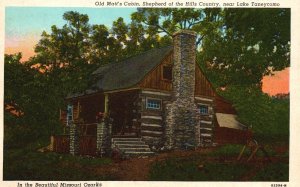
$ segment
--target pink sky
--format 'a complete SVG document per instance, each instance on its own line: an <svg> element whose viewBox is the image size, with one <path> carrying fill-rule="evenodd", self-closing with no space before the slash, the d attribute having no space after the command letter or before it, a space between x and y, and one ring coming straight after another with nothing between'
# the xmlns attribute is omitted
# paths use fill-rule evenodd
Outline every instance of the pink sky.
<svg viewBox="0 0 300 187"><path fill-rule="evenodd" d="M23 57L21 61L25 61L35 54L34 51L34 47L38 42L40 37L36 34L34 34L28 35L30 34L20 37L14 37L6 38L5 45L5 53L8 54L14 54L12 53L22 52ZM275 76L265 76L263 79L263 86L262 88L263 92L267 93L270 95L275 95L279 93L289 93L289 67L284 70L279 72L275 72Z"/></svg>
<svg viewBox="0 0 300 187"><path fill-rule="evenodd" d="M22 61L26 61L27 60L35 54L34 51L34 47L38 42L40 38L39 35L33 34L26 34L28 35L20 36L15 36L6 38L5 43L5 54L12 54L20 52L22 52Z"/></svg>
<svg viewBox="0 0 300 187"><path fill-rule="evenodd" d="M286 68L286 69L282 71L277 72L276 71L274 76L265 76L262 81L263 82L263 86L262 88L263 92L267 93L270 95L275 95L278 93L289 93L289 72L290 72L289 68Z"/></svg>

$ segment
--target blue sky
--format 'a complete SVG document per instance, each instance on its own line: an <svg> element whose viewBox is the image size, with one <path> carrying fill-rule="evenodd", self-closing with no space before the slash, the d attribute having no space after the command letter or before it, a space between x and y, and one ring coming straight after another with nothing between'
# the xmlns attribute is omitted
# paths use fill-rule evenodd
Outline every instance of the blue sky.
<svg viewBox="0 0 300 187"><path fill-rule="evenodd" d="M44 30L49 32L52 25L56 25L60 27L65 24L65 22L62 17L65 11L76 11L82 14L87 14L90 19L89 24L104 24L110 27L113 21L120 17L124 18L125 22L129 23L131 13L135 11L135 8L81 8L73 7L75 8L67 7L69 8L59 7L7 7L5 10L5 32L6 38L14 36L21 36L31 34L41 34Z"/></svg>
<svg viewBox="0 0 300 187"><path fill-rule="evenodd" d="M63 19L63 14L68 11L76 11L82 14L87 14L89 17L89 24L105 24L109 29L112 25L113 21L117 20L118 17L123 17L126 23L129 23L131 14L137 10L134 8L90 8L68 7L5 7L5 54L12 54L21 52L23 56L22 60L26 61L26 60L35 55L34 48L40 39L43 31L51 33L51 26L55 25L60 28L67 23Z"/></svg>

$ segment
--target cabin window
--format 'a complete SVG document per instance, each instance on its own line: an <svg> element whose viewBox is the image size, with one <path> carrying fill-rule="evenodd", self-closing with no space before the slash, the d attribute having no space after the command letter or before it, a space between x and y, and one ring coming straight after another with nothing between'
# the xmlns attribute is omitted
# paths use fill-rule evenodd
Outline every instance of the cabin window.
<svg viewBox="0 0 300 187"><path fill-rule="evenodd" d="M67 107L67 126L70 124L73 119L73 105L70 105L70 103Z"/></svg>
<svg viewBox="0 0 300 187"><path fill-rule="evenodd" d="M204 115L208 115L208 105L199 105L199 110L200 114Z"/></svg>
<svg viewBox="0 0 300 187"><path fill-rule="evenodd" d="M147 98L146 103L146 108L149 109L161 109L161 100L157 99L153 99Z"/></svg>
<svg viewBox="0 0 300 187"><path fill-rule="evenodd" d="M172 66L163 66L163 79L166 80L167 80L171 81L172 79Z"/></svg>

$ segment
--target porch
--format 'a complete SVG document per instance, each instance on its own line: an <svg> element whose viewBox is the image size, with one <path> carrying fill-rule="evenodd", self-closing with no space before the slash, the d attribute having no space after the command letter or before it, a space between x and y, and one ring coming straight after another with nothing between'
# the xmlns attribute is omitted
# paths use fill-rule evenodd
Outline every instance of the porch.
<svg viewBox="0 0 300 187"><path fill-rule="evenodd" d="M141 136L140 113L140 91L137 89L108 93L104 93L85 96L69 99L68 111L61 111L61 119L64 123L65 131L65 135L54 136L53 145L53 149L55 152L77 154L82 155L101 156L106 153L109 153L111 150L116 148L120 151L132 154L152 154L148 145L143 141Z"/></svg>
<svg viewBox="0 0 300 187"><path fill-rule="evenodd" d="M88 124L82 124L84 125L76 124L71 124L67 135L62 135L52 136L51 141L52 151L59 153L61 153L86 156L86 155L95 157L110 156L118 155L129 156L153 155L155 153L150 150L150 146L145 143L142 138L126 136L112 136L112 125L110 120L106 119L102 119L100 123ZM95 126L96 129L92 135L88 135L84 134L88 126Z"/></svg>
<svg viewBox="0 0 300 187"><path fill-rule="evenodd" d="M59 153L62 153L76 155L102 156L106 152L110 149L111 135L111 125L103 120L98 123L82 124L70 123L65 133L60 135L56 135L51 137L51 141L52 151Z"/></svg>
<svg viewBox="0 0 300 187"><path fill-rule="evenodd" d="M63 123L65 128L68 128L69 124L72 123L77 125L82 135L95 135L96 128L96 124L100 122L103 118L110 119L112 126L112 137L140 137L140 129L138 101L139 92L138 88L133 90L123 91L118 92L106 93L102 93L73 98L69 99L69 107L71 106L71 111L66 110L62 111L60 118Z"/></svg>

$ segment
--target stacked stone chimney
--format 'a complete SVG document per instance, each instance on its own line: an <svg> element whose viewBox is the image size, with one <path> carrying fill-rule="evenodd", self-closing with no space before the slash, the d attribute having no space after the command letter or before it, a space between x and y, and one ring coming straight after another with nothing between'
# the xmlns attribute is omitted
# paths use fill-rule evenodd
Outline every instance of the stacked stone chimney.
<svg viewBox="0 0 300 187"><path fill-rule="evenodd" d="M196 113L196 106L194 101L195 83L195 79L196 43L196 33L192 31L183 30L178 32L173 35L174 44L173 69L173 74L172 85L173 83L172 101L166 105L165 116L166 120L165 137L166 138L165 145L168 149L181 148L191 145L195 146L198 144L197 140L196 125L198 121Z"/></svg>

